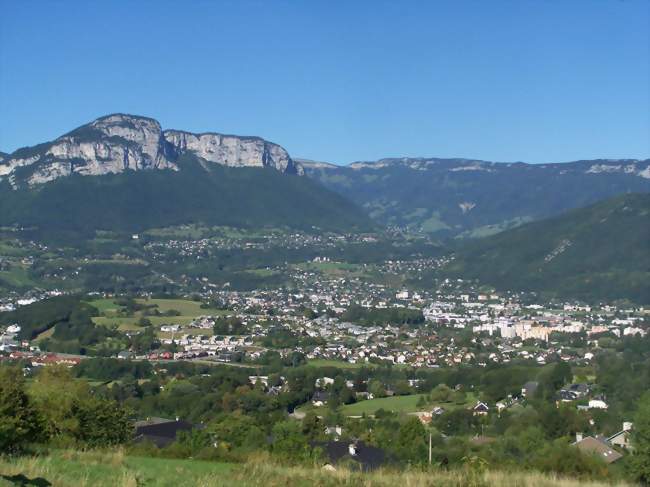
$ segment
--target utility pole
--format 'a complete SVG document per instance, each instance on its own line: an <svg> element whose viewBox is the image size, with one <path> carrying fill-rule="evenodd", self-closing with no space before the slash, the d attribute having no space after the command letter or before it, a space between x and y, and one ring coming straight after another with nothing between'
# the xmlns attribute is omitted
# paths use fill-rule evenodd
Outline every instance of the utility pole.
<svg viewBox="0 0 650 487"><path fill-rule="evenodd" d="M429 453L428 457L429 465L431 465L432 461L432 434L430 431L429 436Z"/></svg>

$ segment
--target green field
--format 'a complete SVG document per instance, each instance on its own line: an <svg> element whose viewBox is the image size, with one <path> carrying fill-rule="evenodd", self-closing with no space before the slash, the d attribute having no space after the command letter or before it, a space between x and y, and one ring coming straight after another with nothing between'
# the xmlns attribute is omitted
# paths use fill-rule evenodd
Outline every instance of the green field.
<svg viewBox="0 0 650 487"><path fill-rule="evenodd" d="M136 302L144 304L157 305L157 309L162 313L171 310L176 310L180 312L182 316L192 316L192 317L220 312L222 310L208 309L201 309L201 302L185 299L136 299ZM98 309L102 313L106 314L115 313L120 310L120 306L114 303L114 298L102 298L89 301L90 304Z"/></svg>
<svg viewBox="0 0 650 487"><path fill-rule="evenodd" d="M296 267L304 271L319 272L329 276L341 276L345 275L350 276L356 276L360 277L365 275L365 268L361 265L342 262L308 262L296 265Z"/></svg>
<svg viewBox="0 0 650 487"><path fill-rule="evenodd" d="M379 409L383 409L389 411L410 413L424 409L417 407L418 400L425 394L413 394L415 395L398 396L379 398L362 401L344 406L341 409L342 413L350 416L354 416L364 414L373 414Z"/></svg>
<svg viewBox="0 0 650 487"><path fill-rule="evenodd" d="M157 305L157 310L163 313L170 310L180 311L180 316L145 316L156 327L166 324L177 324L186 325L193 321L196 317L204 315L220 315L229 314L228 311L207 308L203 309L200 302L183 299L136 299L140 303ZM132 316L117 316L121 306L116 305L113 298L100 298L88 302L98 309L102 316L92 317L95 324L106 326L117 325L120 331L136 330L141 328L137 323L143 316L142 312L137 312ZM183 333L196 334L211 334L211 330L188 330Z"/></svg>
<svg viewBox="0 0 650 487"><path fill-rule="evenodd" d="M89 305L90 304L96 308L97 308L100 313L112 312L116 312L121 308L115 303L113 298L100 298L89 301Z"/></svg>
<svg viewBox="0 0 650 487"><path fill-rule="evenodd" d="M0 271L0 280L7 282L10 285L14 287L29 287L35 285L34 281L29 277L27 268L21 265L14 265L10 270L6 271Z"/></svg>
<svg viewBox="0 0 650 487"><path fill-rule="evenodd" d="M430 410L435 406L439 406L443 407L447 410L473 406L476 400L475 396L469 393L464 404L457 404L452 402L431 404L423 407L418 407L417 404L420 398L426 394L418 394L380 398L357 402L357 403L346 405L341 408L342 413L349 416L356 416L364 414L374 414L377 410L382 409L395 412L400 412L409 413Z"/></svg>

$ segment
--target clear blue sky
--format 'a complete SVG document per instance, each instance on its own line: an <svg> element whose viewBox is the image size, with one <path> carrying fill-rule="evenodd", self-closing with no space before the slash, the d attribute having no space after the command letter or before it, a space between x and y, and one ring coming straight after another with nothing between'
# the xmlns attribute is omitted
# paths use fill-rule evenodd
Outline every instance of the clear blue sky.
<svg viewBox="0 0 650 487"><path fill-rule="evenodd" d="M587 158L650 157L650 0L373 1L71 1L0 0L0 150L9 151L56 137L105 113L124 112L156 117L165 127L261 136L285 146L293 156L341 163L395 156L469 157L500 161L555 162Z"/></svg>

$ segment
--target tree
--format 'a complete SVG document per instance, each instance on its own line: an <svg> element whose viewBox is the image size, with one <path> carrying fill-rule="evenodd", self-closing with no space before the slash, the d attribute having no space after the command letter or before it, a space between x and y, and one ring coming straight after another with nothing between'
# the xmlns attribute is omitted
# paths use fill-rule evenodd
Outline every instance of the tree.
<svg viewBox="0 0 650 487"><path fill-rule="evenodd" d="M550 365L543 369L538 378L538 396L546 400L553 400L555 396L556 391L572 379L572 373L571 368L567 363L561 362L556 364Z"/></svg>
<svg viewBox="0 0 650 487"><path fill-rule="evenodd" d="M380 381L376 380L372 380L368 382L368 392L372 394L374 398L378 398L386 396L385 395L385 390L383 385Z"/></svg>
<svg viewBox="0 0 650 487"><path fill-rule="evenodd" d="M324 438L324 431L325 427L323 423L317 415L312 411L308 411L302 421L302 428L303 434L307 436L311 441L319 440Z"/></svg>
<svg viewBox="0 0 650 487"><path fill-rule="evenodd" d="M305 458L308 451L308 447L307 440L302 430L302 425L298 421L286 420L277 423L273 426L272 433L273 439L272 450L273 454L284 460L291 462L298 461Z"/></svg>
<svg viewBox="0 0 650 487"><path fill-rule="evenodd" d="M92 396L76 403L73 410L74 415L78 418L79 424L77 439L92 447L101 447L123 444L131 437L131 424L125 410L115 402L101 399Z"/></svg>
<svg viewBox="0 0 650 487"><path fill-rule="evenodd" d="M634 449L630 464L633 476L639 481L646 485L650 485L650 391L642 396L638 402L638 409L634 419L634 424L631 438Z"/></svg>
<svg viewBox="0 0 650 487"><path fill-rule="evenodd" d="M430 395L432 403L445 402L450 402L452 395L452 390L445 384L439 384L432 390Z"/></svg>
<svg viewBox="0 0 650 487"><path fill-rule="evenodd" d="M43 367L38 373L29 388L29 395L34 405L40 412L42 419L42 426L47 436L53 438L64 436L74 437L78 433L79 424L78 419L72 413L73 405L78 399L89 395L87 382L74 380L68 368L64 366Z"/></svg>
<svg viewBox="0 0 650 487"><path fill-rule="evenodd" d="M2 368L0 370L0 451L9 453L19 451L28 444L42 439L44 435L40 417L37 411L30 402L24 386L24 380L21 370L17 368Z"/></svg>
<svg viewBox="0 0 650 487"><path fill-rule="evenodd" d="M94 396L85 381L74 381L68 368L55 366L41 369L29 389L30 398L42 417L41 428L47 436L65 442L70 440L83 443L90 446L108 446L124 443L130 438L131 428L126 411L114 401ZM126 395L126 386L115 391L119 395Z"/></svg>
<svg viewBox="0 0 650 487"><path fill-rule="evenodd" d="M410 417L400 426L395 449L398 455L405 461L412 463L421 463L426 461L427 444L428 436L422 424L418 418L414 417Z"/></svg>

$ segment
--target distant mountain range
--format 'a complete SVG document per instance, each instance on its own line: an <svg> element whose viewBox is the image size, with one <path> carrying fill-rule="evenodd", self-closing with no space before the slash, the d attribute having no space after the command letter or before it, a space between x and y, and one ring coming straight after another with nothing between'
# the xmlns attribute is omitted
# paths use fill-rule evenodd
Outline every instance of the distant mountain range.
<svg viewBox="0 0 650 487"><path fill-rule="evenodd" d="M571 297L588 301L601 300L629 299L639 303L650 304L650 194L629 194L615 197L588 207L570 211L560 216L523 225L487 238L462 241L451 264L444 271L451 276L472 279L503 289L540 292L549 297Z"/></svg>
<svg viewBox="0 0 650 487"><path fill-rule="evenodd" d="M298 159L297 163L303 167L305 174L360 205L378 222L443 236L485 236L532 221L556 215L570 209L582 207L619 194L650 191L650 160L595 160L548 164L499 163L468 159L401 158L397 159L383 159L373 162L358 162L343 166Z"/></svg>
<svg viewBox="0 0 650 487"><path fill-rule="evenodd" d="M341 196L300 175L302 170L282 147L258 137L247 137L209 133L196 134L177 130L162 130L158 122L150 118L120 114L100 118L52 141L18 150L0 160L0 226L16 225L33 228L37 237L85 238L93 236L96 230L130 232L185 223L247 227L280 227L339 231L368 230L374 226L362 210Z"/></svg>

